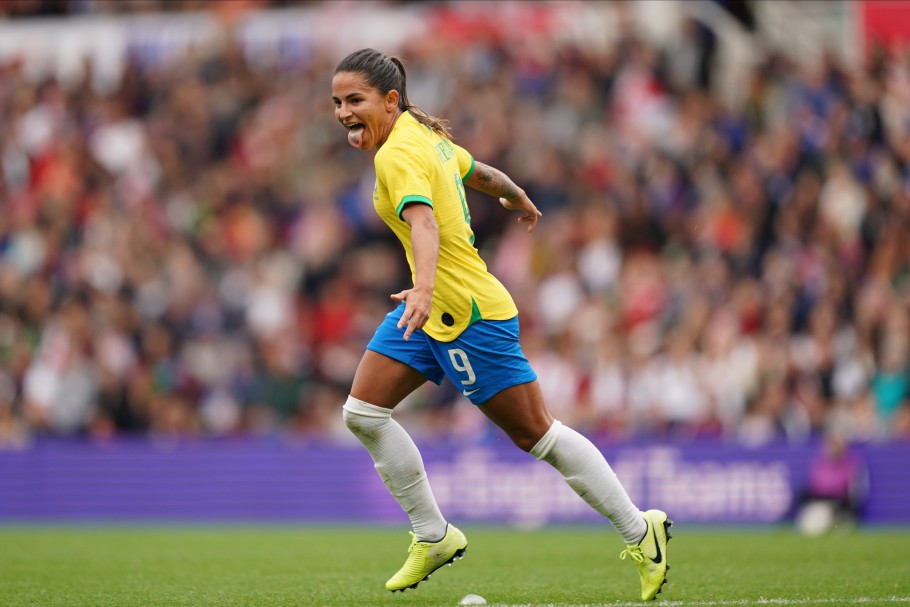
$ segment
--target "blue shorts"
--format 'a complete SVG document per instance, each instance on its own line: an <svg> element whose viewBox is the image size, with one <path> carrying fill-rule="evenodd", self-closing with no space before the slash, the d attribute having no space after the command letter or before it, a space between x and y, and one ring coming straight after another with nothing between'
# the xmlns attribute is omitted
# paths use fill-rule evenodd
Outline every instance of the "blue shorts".
<svg viewBox="0 0 910 607"><path fill-rule="evenodd" d="M518 317L499 321L478 321L469 326L458 338L450 342L437 341L421 330L415 331L407 342L403 338L404 328L398 330L397 325L405 308L403 301L398 308L387 314L366 348L401 362L420 372L430 381L440 385L444 377L448 377L474 405L481 405L501 391L512 386L535 381L537 377L520 347Z"/></svg>

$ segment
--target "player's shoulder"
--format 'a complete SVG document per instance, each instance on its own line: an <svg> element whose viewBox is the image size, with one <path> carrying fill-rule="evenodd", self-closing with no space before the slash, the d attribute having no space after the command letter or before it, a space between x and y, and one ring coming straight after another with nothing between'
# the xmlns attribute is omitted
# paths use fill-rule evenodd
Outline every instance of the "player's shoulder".
<svg viewBox="0 0 910 607"><path fill-rule="evenodd" d="M403 157L420 157L431 151L431 146L428 142L426 135L418 128L407 128L405 129L397 129L381 148L377 152L375 159L377 165L388 162L392 159Z"/></svg>

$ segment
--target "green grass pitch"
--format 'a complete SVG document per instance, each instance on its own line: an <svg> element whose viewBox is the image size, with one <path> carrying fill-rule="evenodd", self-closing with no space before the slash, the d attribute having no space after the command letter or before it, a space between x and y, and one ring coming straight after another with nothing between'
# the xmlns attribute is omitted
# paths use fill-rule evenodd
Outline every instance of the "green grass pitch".
<svg viewBox="0 0 910 607"><path fill-rule="evenodd" d="M467 556L404 594L385 592L383 583L405 560L408 537L404 529L279 526L252 527L0 526L0 605L7 607L216 607L455 607L466 593L483 595L490 606L585 607L637 605L638 580L632 564L618 560L623 543L609 527L553 527L533 532L486 526L464 526L469 542ZM910 529L881 529L844 532L818 538L806 538L784 528L744 529L675 526L669 549L671 573L657 604L708 607L751 605L910 605Z"/></svg>

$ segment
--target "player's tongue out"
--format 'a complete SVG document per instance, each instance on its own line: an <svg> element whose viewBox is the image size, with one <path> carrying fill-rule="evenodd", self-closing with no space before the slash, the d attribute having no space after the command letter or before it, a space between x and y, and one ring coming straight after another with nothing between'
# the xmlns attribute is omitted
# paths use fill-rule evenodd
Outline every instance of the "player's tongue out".
<svg viewBox="0 0 910 607"><path fill-rule="evenodd" d="M359 124L351 128L348 132L348 140L351 145L355 147L360 147L362 143L362 137L364 130L364 125Z"/></svg>

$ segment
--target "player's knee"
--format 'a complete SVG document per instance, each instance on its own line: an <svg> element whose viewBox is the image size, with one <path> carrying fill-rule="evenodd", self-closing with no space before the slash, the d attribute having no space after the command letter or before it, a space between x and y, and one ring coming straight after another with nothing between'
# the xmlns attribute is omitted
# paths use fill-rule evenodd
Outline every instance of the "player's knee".
<svg viewBox="0 0 910 607"><path fill-rule="evenodd" d="M355 434L359 434L388 420L391 415L391 410L381 407L375 406L353 397L349 396L343 407L342 414L345 425Z"/></svg>
<svg viewBox="0 0 910 607"><path fill-rule="evenodd" d="M563 425L559 420L554 420L547 430L527 451L539 460L546 458L555 445Z"/></svg>
<svg viewBox="0 0 910 607"><path fill-rule="evenodd" d="M526 435L518 435L511 437L515 445L523 451L530 453L538 442L539 438L527 433Z"/></svg>
<svg viewBox="0 0 910 607"><path fill-rule="evenodd" d="M362 417L343 408L342 413L343 420L347 428L356 434L358 429L360 428L360 421Z"/></svg>
<svg viewBox="0 0 910 607"><path fill-rule="evenodd" d="M542 432L537 429L529 428L522 432L515 434L511 437L516 446L528 453L534 453L535 449L539 449L540 444L548 434L547 432Z"/></svg>
<svg viewBox="0 0 910 607"><path fill-rule="evenodd" d="M509 428L506 433L516 446L526 452L536 455L542 450L547 453L558 432L558 428L562 425L556 420L548 426L530 424Z"/></svg>

